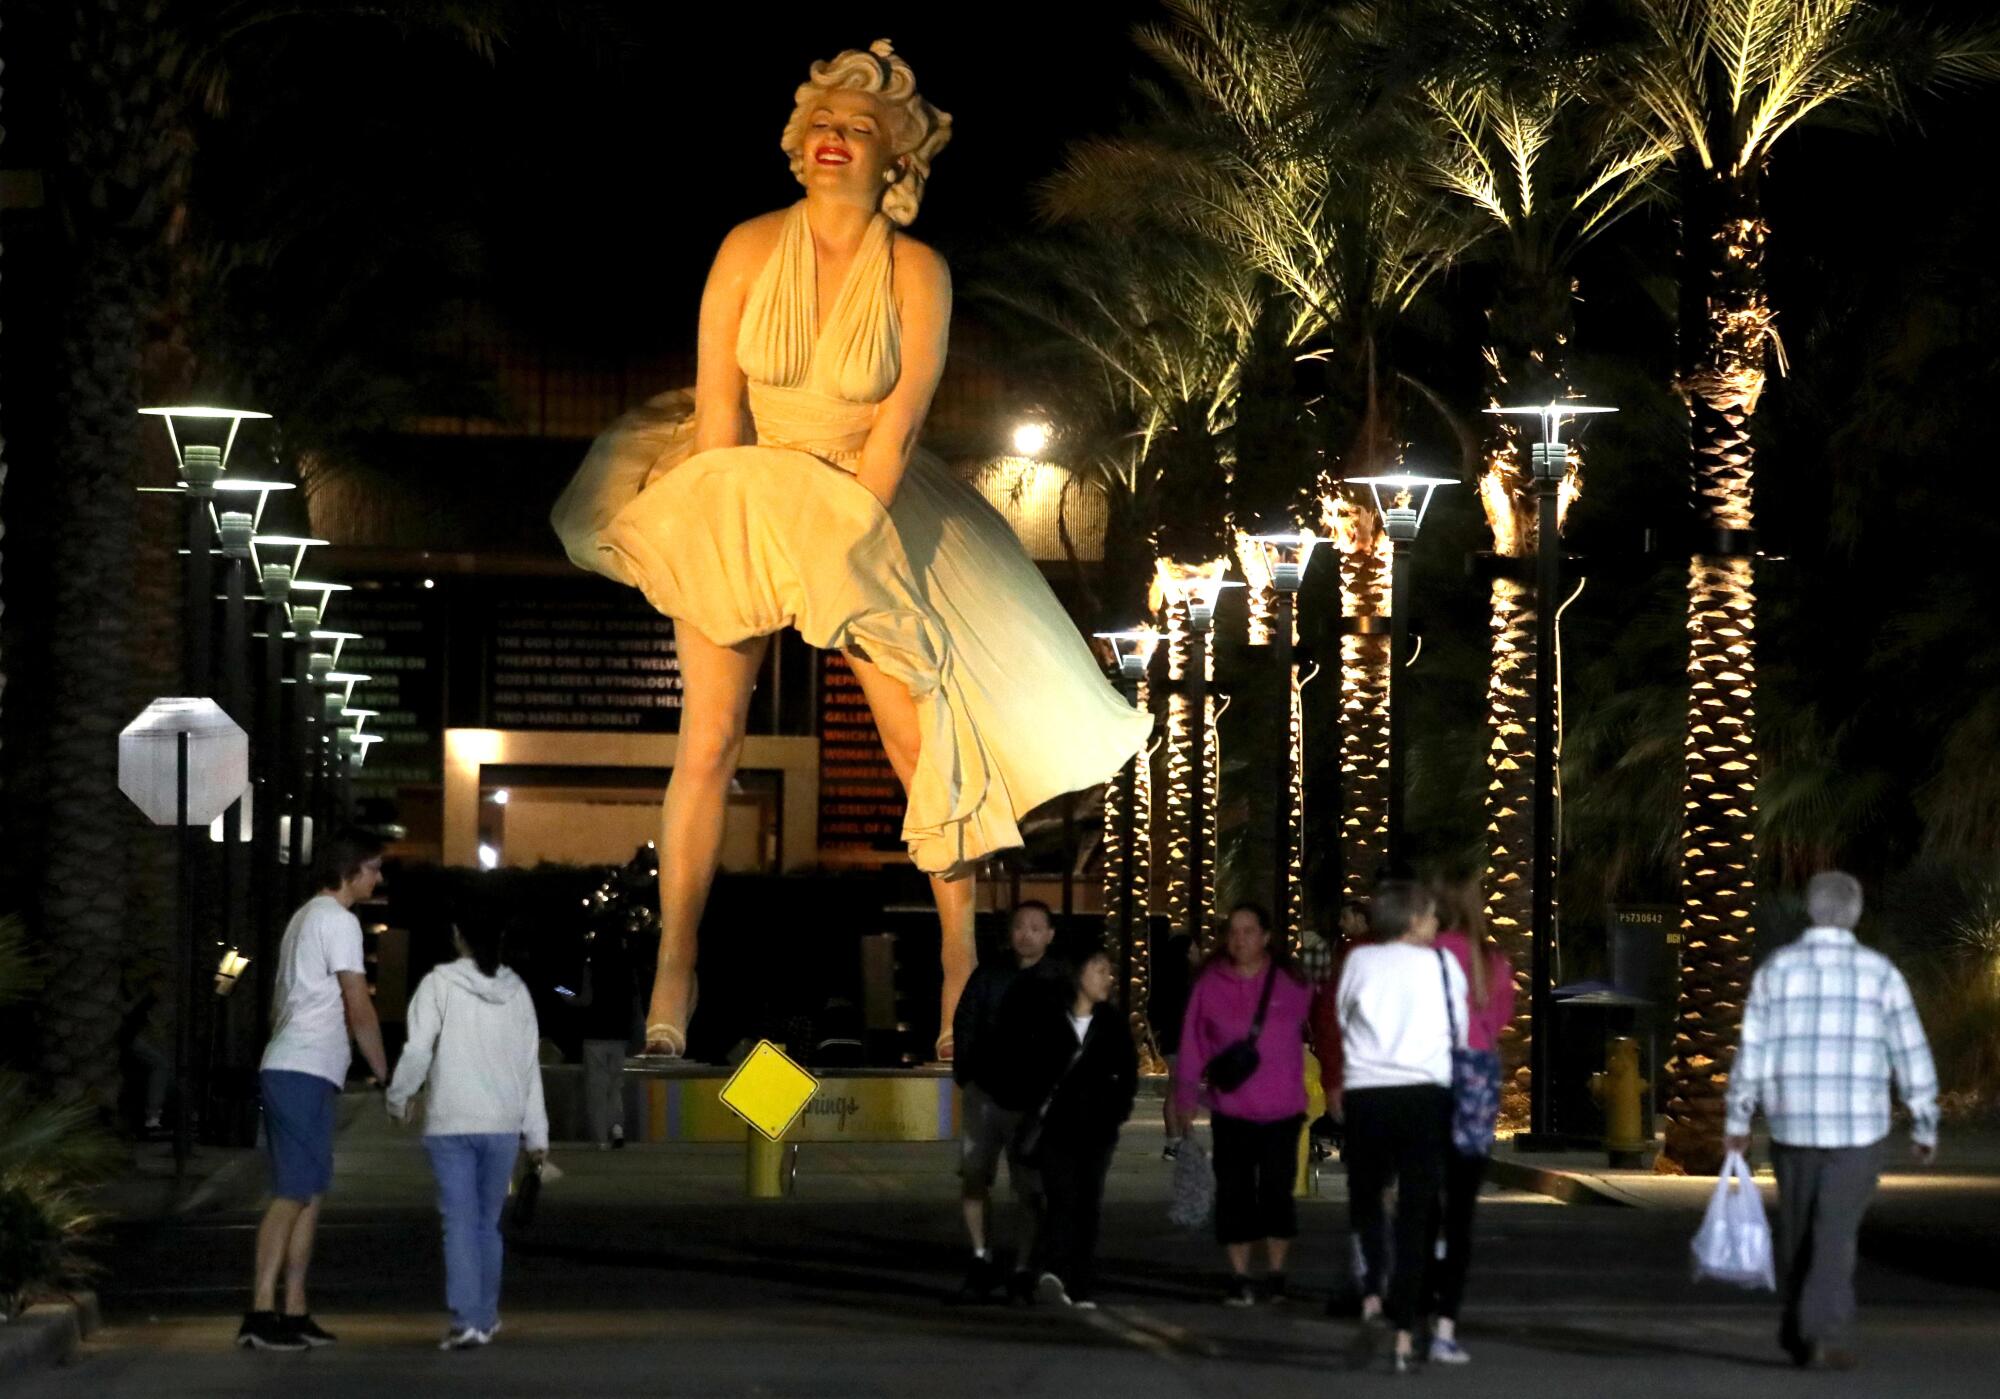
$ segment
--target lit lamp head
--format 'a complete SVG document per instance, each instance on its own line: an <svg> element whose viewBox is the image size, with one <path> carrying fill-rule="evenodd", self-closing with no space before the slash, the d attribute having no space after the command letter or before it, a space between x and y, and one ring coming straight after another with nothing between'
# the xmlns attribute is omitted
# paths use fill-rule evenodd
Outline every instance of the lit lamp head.
<svg viewBox="0 0 2000 1399"><path fill-rule="evenodd" d="M1223 590L1244 586L1241 582L1222 578L1218 572L1200 571L1176 566L1162 562L1159 582L1169 602L1182 604L1186 607L1189 627L1192 631L1204 633L1212 629L1216 607Z"/></svg>
<svg viewBox="0 0 2000 1399"><path fill-rule="evenodd" d="M1346 477L1346 484L1366 485L1369 489L1385 531L1394 544L1409 544L1415 541L1435 491L1441 487L1457 484L1456 479L1403 472Z"/></svg>
<svg viewBox="0 0 2000 1399"><path fill-rule="evenodd" d="M365 766L367 757L372 748L383 741L383 735L364 733L357 729L343 731L343 739L346 744L356 767Z"/></svg>
<svg viewBox="0 0 2000 1399"><path fill-rule="evenodd" d="M324 620L334 594L351 590L352 584L303 579L294 575L291 584L291 595L296 598L318 594L317 603L310 626L302 625L300 617L298 601L293 603L291 619L295 630L308 630Z"/></svg>
<svg viewBox="0 0 2000 1399"><path fill-rule="evenodd" d="M246 561L250 559L254 534L254 517L247 512L222 511L216 519L222 554L231 560Z"/></svg>
<svg viewBox="0 0 2000 1399"><path fill-rule="evenodd" d="M373 678L371 674L337 670L330 670L320 677L328 686L341 686L341 705L343 709L351 704L354 689L356 685L367 682Z"/></svg>
<svg viewBox="0 0 2000 1399"><path fill-rule="evenodd" d="M1092 633L1100 661L1122 679L1136 680L1144 677L1160 639L1160 634L1150 626Z"/></svg>
<svg viewBox="0 0 2000 1399"><path fill-rule="evenodd" d="M268 420L271 414L256 411L204 406L184 405L140 408L140 415L163 418L182 478L193 489L204 490L212 488L225 469L240 426L245 420ZM200 461L190 461L191 455L201 448Z"/></svg>
<svg viewBox="0 0 2000 1399"><path fill-rule="evenodd" d="M1300 589L1315 547L1325 540L1308 532L1280 531L1251 536L1249 541L1258 546L1274 589L1281 593L1296 593Z"/></svg>
<svg viewBox="0 0 2000 1399"><path fill-rule="evenodd" d="M339 716L349 721L350 726L355 733L361 733L364 729L367 719L379 717L380 711L376 709L344 707Z"/></svg>
<svg viewBox="0 0 2000 1399"><path fill-rule="evenodd" d="M1012 434L1012 445L1015 455L1033 460L1041 459L1049 446L1052 436L1050 427L1044 422L1031 420L1022 422L1015 427Z"/></svg>
<svg viewBox="0 0 2000 1399"><path fill-rule="evenodd" d="M239 952L238 948L231 947L222 956L218 964L214 984L215 995L228 996L250 964L250 959Z"/></svg>
<svg viewBox="0 0 2000 1399"><path fill-rule="evenodd" d="M343 649L346 643L362 639L362 634L348 631L315 629L310 632L311 639L316 646L326 643L331 643L333 660L335 667L339 666Z"/></svg>
<svg viewBox="0 0 2000 1399"><path fill-rule="evenodd" d="M213 490L219 495L231 497L235 502L248 506L254 528L261 525L262 517L270 495L275 492L295 489L292 483L268 480L226 477L213 483Z"/></svg>
<svg viewBox="0 0 2000 1399"><path fill-rule="evenodd" d="M1545 404L1489 407L1483 411L1498 416L1530 417L1540 420L1542 439L1530 445L1531 470L1538 481L1561 481L1568 471L1568 448L1560 439L1564 425L1592 415L1616 412L1614 407L1589 405L1579 401L1557 400Z"/></svg>

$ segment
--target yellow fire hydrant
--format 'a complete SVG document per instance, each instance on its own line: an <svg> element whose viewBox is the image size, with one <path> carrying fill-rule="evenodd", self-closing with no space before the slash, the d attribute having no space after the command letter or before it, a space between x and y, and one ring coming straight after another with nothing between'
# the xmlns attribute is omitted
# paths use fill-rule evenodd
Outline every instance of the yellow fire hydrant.
<svg viewBox="0 0 2000 1399"><path fill-rule="evenodd" d="M1650 1143L1650 1135L1644 1130L1643 1109L1645 1085L1640 1073L1638 1044L1634 1038L1614 1037L1607 1046L1606 1070L1592 1075L1590 1085L1592 1097L1603 1108L1606 1122L1604 1144L1613 1165L1635 1164Z"/></svg>

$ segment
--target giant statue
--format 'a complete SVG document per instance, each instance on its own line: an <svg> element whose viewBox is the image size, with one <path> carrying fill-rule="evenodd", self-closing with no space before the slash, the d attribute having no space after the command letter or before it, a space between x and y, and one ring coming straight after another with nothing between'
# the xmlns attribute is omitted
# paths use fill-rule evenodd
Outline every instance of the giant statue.
<svg viewBox="0 0 2000 1399"><path fill-rule="evenodd" d="M908 800L903 839L934 892L942 933L941 1059L951 1058L951 1016L972 967L975 862L1021 843L1018 819L1037 804L1108 779L1143 746L1151 725L1106 683L1081 635L999 513L918 441L945 362L953 289L944 259L907 234L952 121L918 94L912 70L886 40L812 66L780 141L805 198L734 227L717 251L701 300L695 389L658 396L600 436L553 511L553 523L574 563L634 587L674 623L683 687L678 749L664 803L659 853L661 948L646 1026L647 1053L680 1056L696 995L695 935L719 859L727 793L742 750L751 695L769 637L786 627L849 658Z"/></svg>

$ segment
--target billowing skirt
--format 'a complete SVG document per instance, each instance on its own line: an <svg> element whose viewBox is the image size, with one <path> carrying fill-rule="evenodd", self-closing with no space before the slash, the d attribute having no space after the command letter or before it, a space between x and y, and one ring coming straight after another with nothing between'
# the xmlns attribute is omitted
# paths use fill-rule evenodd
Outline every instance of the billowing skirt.
<svg viewBox="0 0 2000 1399"><path fill-rule="evenodd" d="M1057 795L1106 781L1146 743L1152 723L1109 686L1079 631L999 513L939 459L919 450L908 467L890 511L847 471L807 451L762 445L694 453L687 395L663 395L615 425L595 444L552 519L574 562L639 588L657 610L723 646L793 627L814 647L857 652L908 689L919 713L922 746L909 791L903 835L918 868L935 874L1020 844L1019 817Z"/></svg>

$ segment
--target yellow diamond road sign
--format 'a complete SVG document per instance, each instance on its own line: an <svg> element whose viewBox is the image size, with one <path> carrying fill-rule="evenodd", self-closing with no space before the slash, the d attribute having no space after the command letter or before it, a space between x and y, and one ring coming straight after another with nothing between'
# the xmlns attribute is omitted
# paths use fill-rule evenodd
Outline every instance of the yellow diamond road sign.
<svg viewBox="0 0 2000 1399"><path fill-rule="evenodd" d="M819 1082L768 1041L761 1041L725 1084L719 1100L765 1137L777 1142L809 1102Z"/></svg>

